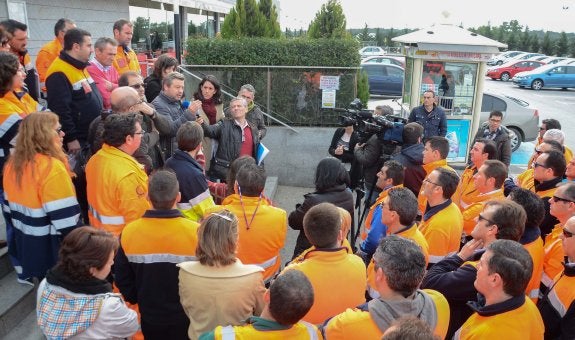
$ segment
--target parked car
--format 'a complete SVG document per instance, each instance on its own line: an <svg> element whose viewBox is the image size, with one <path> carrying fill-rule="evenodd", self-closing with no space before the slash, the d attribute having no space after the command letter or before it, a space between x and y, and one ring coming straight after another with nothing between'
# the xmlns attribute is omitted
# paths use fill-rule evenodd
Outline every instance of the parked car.
<svg viewBox="0 0 575 340"><path fill-rule="evenodd" d="M487 120L491 111L497 110L503 112L503 124L510 132L512 152L517 150L522 142L534 141L538 137L539 129L539 112L528 103L520 99L504 94L489 91L485 91L483 95L480 119L481 124Z"/></svg>
<svg viewBox="0 0 575 340"><path fill-rule="evenodd" d="M545 57L545 55L544 54L536 53L526 53L523 55L519 55L511 59L512 60L535 60L536 57Z"/></svg>
<svg viewBox="0 0 575 340"><path fill-rule="evenodd" d="M494 80L499 79L503 81L507 81L514 77L517 73L525 71L529 71L541 66L545 64L539 61L519 60L521 61L512 61L497 67L495 67L488 69L486 76Z"/></svg>
<svg viewBox="0 0 575 340"><path fill-rule="evenodd" d="M544 62L547 65L556 64L561 62L567 59L568 58L560 57L547 57L538 61Z"/></svg>
<svg viewBox="0 0 575 340"><path fill-rule="evenodd" d="M484 91L482 99L482 104L480 116L480 123L486 122L491 111L497 110L503 112L503 124L510 132L512 152L517 150L522 142L527 142L535 140L539 132L539 114L538 110L525 101L504 94L488 91ZM396 99L374 100L370 100L368 104L368 109L373 109L378 105L388 105L393 108L394 114L402 117L407 118L410 112L409 104L403 104L401 98ZM474 136L476 132L474 130L470 136Z"/></svg>
<svg viewBox="0 0 575 340"><path fill-rule="evenodd" d="M545 55L539 55L532 57L526 60L542 61L549 58L549 56Z"/></svg>
<svg viewBox="0 0 575 340"><path fill-rule="evenodd" d="M405 59L404 57L394 56L390 56L386 55L384 56L373 56L367 57L361 60L361 63L371 63L390 64L402 67L405 67Z"/></svg>
<svg viewBox="0 0 575 340"><path fill-rule="evenodd" d="M546 65L531 71L518 73L512 79L514 84L520 87L529 87L534 90L539 90L544 87L553 88L560 88L564 89L571 88L575 88L575 65Z"/></svg>
<svg viewBox="0 0 575 340"><path fill-rule="evenodd" d="M499 54L493 57L488 61L487 60L487 65L493 66L494 65L500 65L504 64L507 60L525 52L519 51L508 51Z"/></svg>
<svg viewBox="0 0 575 340"><path fill-rule="evenodd" d="M390 65L374 63L365 63L361 65L361 69L367 73L368 77L370 94L396 96L401 96L402 94L404 74L404 69L398 66L389 64Z"/></svg>
<svg viewBox="0 0 575 340"><path fill-rule="evenodd" d="M365 58L369 56L376 56L383 55L387 52L381 47L377 46L368 46L361 48L359 51L361 58Z"/></svg>

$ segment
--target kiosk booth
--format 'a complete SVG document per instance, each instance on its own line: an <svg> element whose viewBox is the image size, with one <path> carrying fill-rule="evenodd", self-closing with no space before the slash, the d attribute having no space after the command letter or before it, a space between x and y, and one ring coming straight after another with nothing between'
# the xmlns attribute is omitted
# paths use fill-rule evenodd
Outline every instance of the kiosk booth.
<svg viewBox="0 0 575 340"><path fill-rule="evenodd" d="M506 49L507 45L482 36L457 26L444 24L439 24L394 38L392 40L403 44L403 50L406 58L405 65L405 74L403 86L403 103L409 105L410 109L423 104L423 93L428 90L432 90L436 93L437 104L443 107L448 119L448 131L446 136L450 142L450 150L448 158L449 163L466 163L471 140L479 127L483 88L486 70L486 62L502 48Z"/></svg>

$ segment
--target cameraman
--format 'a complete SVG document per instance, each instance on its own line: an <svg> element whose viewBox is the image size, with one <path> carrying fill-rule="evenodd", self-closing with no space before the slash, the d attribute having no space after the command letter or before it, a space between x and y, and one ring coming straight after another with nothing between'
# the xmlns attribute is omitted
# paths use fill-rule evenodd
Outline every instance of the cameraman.
<svg viewBox="0 0 575 340"><path fill-rule="evenodd" d="M426 172L423 167L423 154L424 146L422 143L422 138L424 129L423 126L416 122L412 122L405 125L402 133L403 143L400 153L393 156L393 160L397 161L403 165L405 169L405 173L404 186L413 192L417 196L418 195L423 181L426 175Z"/></svg>
<svg viewBox="0 0 575 340"><path fill-rule="evenodd" d="M366 206L371 206L375 201L381 192L381 190L375 184L377 180L377 175L383 164L382 153L383 147L376 134L374 134L368 139L366 143L357 143L354 149L354 154L356 162L363 167L363 171L366 193ZM386 106L377 106L374 111L373 116L389 115L393 115L393 110L390 106L384 105Z"/></svg>

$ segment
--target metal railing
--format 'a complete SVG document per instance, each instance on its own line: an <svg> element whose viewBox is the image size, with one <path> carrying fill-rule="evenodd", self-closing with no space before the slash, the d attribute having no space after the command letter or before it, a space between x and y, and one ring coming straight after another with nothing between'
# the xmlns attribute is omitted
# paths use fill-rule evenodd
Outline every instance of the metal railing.
<svg viewBox="0 0 575 340"><path fill-rule="evenodd" d="M193 94L197 89L199 83L204 76L210 74L215 76L220 82L225 107L231 98L236 96L240 87L245 84L252 84L256 90L255 102L265 113L267 124L272 125L282 125L296 132L295 126L337 126L338 114L331 108L322 108L322 92L320 88L320 80L322 75L339 76L339 89L336 93L336 107L346 107L356 97L357 77L358 67L289 66L241 65L181 65L180 70L186 77L186 94Z"/></svg>

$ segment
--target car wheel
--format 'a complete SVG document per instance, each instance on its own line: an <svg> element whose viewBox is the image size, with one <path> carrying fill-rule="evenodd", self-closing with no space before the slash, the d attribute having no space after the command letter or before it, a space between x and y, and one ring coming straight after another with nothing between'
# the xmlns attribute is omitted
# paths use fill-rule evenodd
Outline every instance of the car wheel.
<svg viewBox="0 0 575 340"><path fill-rule="evenodd" d="M498 79L496 78L490 78L495 81L496 80Z"/></svg>
<svg viewBox="0 0 575 340"><path fill-rule="evenodd" d="M512 152L516 151L519 147L521 145L522 139L522 135L518 128L512 127L508 127L511 145L511 148Z"/></svg>
<svg viewBox="0 0 575 340"><path fill-rule="evenodd" d="M510 77L510 74L506 72L505 72L501 74L500 79L501 81L505 81L505 82L509 81Z"/></svg>
<svg viewBox="0 0 575 340"><path fill-rule="evenodd" d="M543 86L543 81L539 79L537 79L532 82L531 87L534 90L540 90Z"/></svg>
<svg viewBox="0 0 575 340"><path fill-rule="evenodd" d="M496 62L496 65L502 65L503 63L504 62L500 60Z"/></svg>

